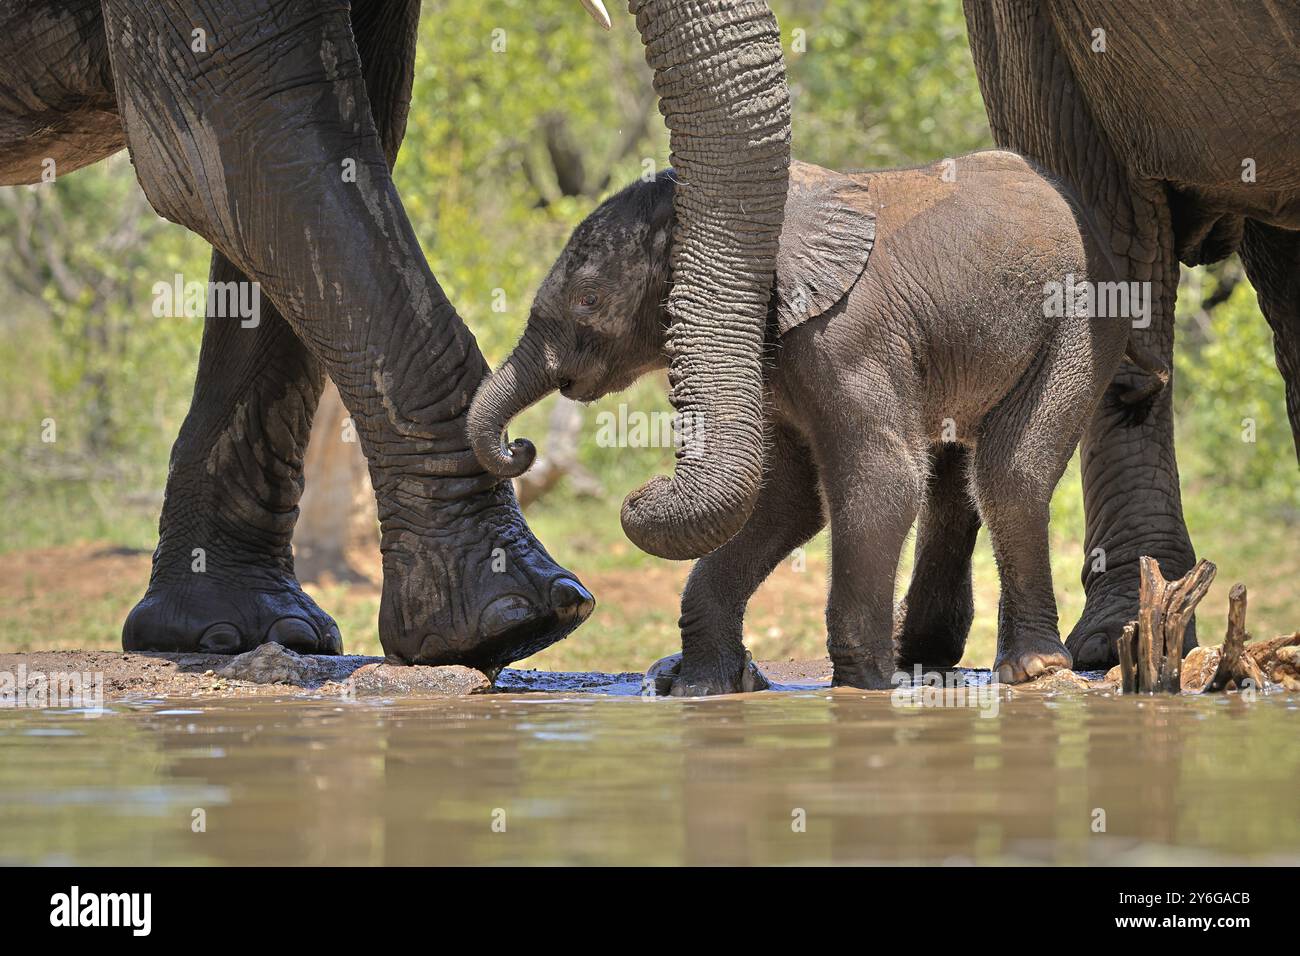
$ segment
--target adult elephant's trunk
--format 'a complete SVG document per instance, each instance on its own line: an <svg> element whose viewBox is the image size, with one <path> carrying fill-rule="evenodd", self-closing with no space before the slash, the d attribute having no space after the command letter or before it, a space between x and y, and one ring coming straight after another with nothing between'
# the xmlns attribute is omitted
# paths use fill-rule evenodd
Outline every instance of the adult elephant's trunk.
<svg viewBox="0 0 1300 956"><path fill-rule="evenodd" d="M667 338L672 402L680 417L682 439L673 479L659 476L628 496L622 507L623 529L634 543L652 554L675 559L698 557L724 544L747 521L761 481L763 450L761 354L787 188L790 153L789 99L777 22L763 0L630 0L671 137L672 161L679 182L674 193L676 221L672 259L674 283L667 306L672 321Z"/></svg>
<svg viewBox="0 0 1300 956"><path fill-rule="evenodd" d="M473 401L467 419L467 435L478 460L487 471L500 478L515 478L527 471L535 459L535 446L525 438L504 444L505 429L510 421L525 409L543 398L557 387L553 371L553 363L548 360L546 349L530 328L525 334L504 364L481 385Z"/></svg>

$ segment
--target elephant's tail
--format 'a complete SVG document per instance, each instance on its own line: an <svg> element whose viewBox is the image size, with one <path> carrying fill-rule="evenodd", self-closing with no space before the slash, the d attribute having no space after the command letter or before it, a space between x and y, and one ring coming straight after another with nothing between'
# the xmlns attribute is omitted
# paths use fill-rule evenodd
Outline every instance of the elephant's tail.
<svg viewBox="0 0 1300 956"><path fill-rule="evenodd" d="M1170 378L1170 370L1165 364L1144 349L1130 338L1125 351L1125 358L1147 375L1147 382L1119 393L1118 398L1127 411L1126 417L1132 425L1140 424L1147 418L1156 399L1168 385Z"/></svg>

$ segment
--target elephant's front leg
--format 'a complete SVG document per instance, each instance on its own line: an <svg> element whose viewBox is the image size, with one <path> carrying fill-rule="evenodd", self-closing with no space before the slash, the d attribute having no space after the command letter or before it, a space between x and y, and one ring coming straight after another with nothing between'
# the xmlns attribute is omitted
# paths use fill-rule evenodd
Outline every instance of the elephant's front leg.
<svg viewBox="0 0 1300 956"><path fill-rule="evenodd" d="M647 672L647 680L660 695L703 696L767 688L767 682L752 664L743 642L743 616L750 597L781 561L819 531L825 525L816 471L811 453L794 432L777 425L767 456L763 486L746 525L731 540L695 563L683 593L681 619L682 653L659 661Z"/></svg>
<svg viewBox="0 0 1300 956"><path fill-rule="evenodd" d="M564 636L590 613L592 598L532 537L508 489L482 473L466 444L463 415L486 368L475 342L443 294L424 259L389 175L388 158L372 113L347 2L234 0L198 13L181 2L130 3L108 0L105 10L117 92L138 177L157 211L201 234L255 282L334 380L356 423L379 503L385 578L378 629L388 657L404 662L464 662L491 669L534 652ZM267 443L241 448L244 454L289 455L290 450ZM392 61L381 53L365 65ZM192 38L204 30L205 50ZM401 83L395 97L406 108Z"/></svg>
<svg viewBox="0 0 1300 956"><path fill-rule="evenodd" d="M840 418L840 435L834 435L829 425L817 444L838 458L820 461L831 524L831 587L826 609L828 653L833 663L832 685L877 690L894 686L898 674L893 636L895 579L902 548L920 507L926 475L926 451L905 448L907 429L897 427L898 413L883 400L867 415ZM886 389L877 388L876 395L888 395Z"/></svg>
<svg viewBox="0 0 1300 956"><path fill-rule="evenodd" d="M264 303L255 326L244 327L238 318L210 317L206 320L193 401L172 452L157 548L148 590L127 618L122 635L125 650L238 652L271 640L303 653L341 653L342 645L337 625L300 588L294 573L291 539L302 487L303 457L323 378L321 368L275 309ZM213 253L212 282L247 281L220 253Z"/></svg>
<svg viewBox="0 0 1300 956"><path fill-rule="evenodd" d="M1138 563L1141 556L1155 557L1166 577L1176 577L1189 570L1195 559L1183 516L1174 441L1172 387L1165 388L1155 399L1144 420L1133 422L1129 407L1116 399L1121 392L1146 385L1146 374L1126 363L1095 411L1081 443L1081 465L1087 525L1082 579L1087 597L1084 611L1065 642L1078 669L1106 669L1117 663L1117 642L1125 624L1136 617L1139 580ZM1117 259L1131 290L1130 306L1145 302L1146 315L1134 315L1133 339L1149 354L1158 356L1167 368L1173 369L1174 311L1179 273L1168 207L1160 191L1146 183L1133 185L1133 207L1145 209L1152 261L1145 261L1134 253ZM1185 651L1196 645L1194 621L1187 631Z"/></svg>

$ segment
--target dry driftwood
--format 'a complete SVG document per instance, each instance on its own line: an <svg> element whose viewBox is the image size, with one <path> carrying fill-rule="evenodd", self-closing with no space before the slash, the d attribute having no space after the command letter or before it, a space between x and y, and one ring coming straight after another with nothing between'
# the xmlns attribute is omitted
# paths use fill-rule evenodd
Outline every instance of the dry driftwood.
<svg viewBox="0 0 1300 956"><path fill-rule="evenodd" d="M1292 691L1300 691L1300 630L1288 635L1282 635L1271 639L1253 642L1246 647L1247 653L1259 667L1262 677L1272 682L1280 684Z"/></svg>
<svg viewBox="0 0 1300 956"><path fill-rule="evenodd" d="M1201 561L1185 576L1175 581L1164 580L1154 559L1143 557L1140 563L1141 576L1139 618L1125 626L1117 649L1123 693L1179 692L1185 682L1188 689L1210 694L1231 688L1263 687L1267 679L1287 678L1294 666L1300 678L1300 633L1247 646L1249 636L1246 625L1247 589L1238 582L1230 591L1227 629L1222 647L1197 649L1199 671L1194 670L1184 683L1182 651L1185 632L1197 603L1205 596L1217 570L1211 562Z"/></svg>
<svg viewBox="0 0 1300 956"><path fill-rule="evenodd" d="M1179 693L1184 637L1196 606L1205 595L1217 571L1213 563L1202 559L1184 576L1174 581L1165 581L1155 559L1143 556L1140 560L1141 575L1138 619L1125 627L1118 646L1123 693Z"/></svg>
<svg viewBox="0 0 1300 956"><path fill-rule="evenodd" d="M1229 596L1229 608L1227 629L1218 664L1213 676L1203 689L1203 693L1222 691L1230 686L1243 687L1247 686L1262 687L1264 682L1262 671L1252 655L1246 652L1247 631L1246 624L1247 592L1244 586L1238 582L1232 589Z"/></svg>

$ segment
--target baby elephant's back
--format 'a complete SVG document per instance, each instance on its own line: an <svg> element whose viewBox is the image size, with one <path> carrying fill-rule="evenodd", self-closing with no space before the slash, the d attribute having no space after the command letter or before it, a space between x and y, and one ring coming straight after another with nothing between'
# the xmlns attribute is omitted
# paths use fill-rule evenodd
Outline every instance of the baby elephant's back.
<svg viewBox="0 0 1300 956"><path fill-rule="evenodd" d="M977 416L1002 397L1049 341L1059 337L1061 318L1053 313L1053 294L1069 282L1087 282L1090 268L1088 249L1094 245L1074 204L1054 182L1019 155L1002 151L983 151L914 169L865 174L877 216L877 240L868 271L885 308L892 312L896 303L904 303L901 313L890 318L907 323L918 346L917 364L925 371L931 399L951 408L955 400Z"/></svg>

